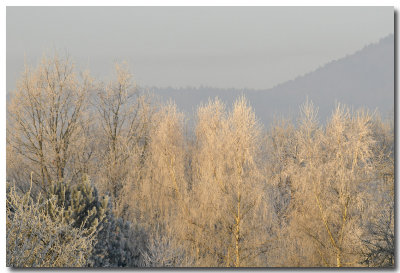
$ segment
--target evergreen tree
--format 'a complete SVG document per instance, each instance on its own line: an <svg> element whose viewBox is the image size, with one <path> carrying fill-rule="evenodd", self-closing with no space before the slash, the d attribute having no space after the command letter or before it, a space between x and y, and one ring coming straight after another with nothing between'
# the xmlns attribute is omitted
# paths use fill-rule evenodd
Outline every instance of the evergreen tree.
<svg viewBox="0 0 400 273"><path fill-rule="evenodd" d="M129 267L140 266L141 262L141 249L145 249L145 233L139 227L133 228L129 222L115 216L112 209L112 203L108 196L100 196L96 188L91 183L89 177L85 174L80 182L73 186L69 183L62 181L54 183L51 187L48 196L53 201L48 203L48 212L54 221L64 222L78 228L82 228L87 236L94 234L96 239L87 265L94 267ZM61 215L59 212L60 207L63 208Z"/></svg>
<svg viewBox="0 0 400 273"><path fill-rule="evenodd" d="M102 224L102 228L98 233L96 242L90 259L89 266L96 267L135 267L142 266L143 262L142 253L146 248L146 235L143 229L136 227L121 218L116 218L110 213Z"/></svg>
<svg viewBox="0 0 400 273"><path fill-rule="evenodd" d="M54 201L47 204L49 204L47 209L49 214L53 220L57 220L68 223L77 228L82 228L86 230L86 235L93 234L98 229L100 224L106 216L106 212L108 208L108 196L99 197L97 190L91 183L89 178L86 174L77 185L73 187L68 183L64 181L55 182L50 186L48 197ZM64 208L63 213L59 215L57 207L61 207Z"/></svg>

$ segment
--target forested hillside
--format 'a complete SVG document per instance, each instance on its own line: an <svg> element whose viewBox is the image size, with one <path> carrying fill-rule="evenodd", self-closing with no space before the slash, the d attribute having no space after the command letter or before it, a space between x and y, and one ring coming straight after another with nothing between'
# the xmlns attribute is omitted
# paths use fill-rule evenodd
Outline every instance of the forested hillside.
<svg viewBox="0 0 400 273"><path fill-rule="evenodd" d="M193 88L189 87L173 88L150 88L153 92L161 97L163 101L174 100L180 109L192 117L201 102L206 103L208 99L217 96L225 103L232 104L238 96L245 95L249 101L261 122L267 127L273 122L274 117L288 116L295 118L298 111L298 107L307 97L320 107L319 117L321 121L325 121L332 113L337 101L357 108L363 106L373 110L377 109L386 117L394 108L394 35L389 35L378 42L367 46L352 54L326 64L311 72L268 89L263 90L235 89L230 88L222 89L206 87ZM270 77L266 73L265 77Z"/></svg>
<svg viewBox="0 0 400 273"><path fill-rule="evenodd" d="M194 109L193 126L188 126L188 116L173 101L163 102L137 88L126 64L116 64L113 81L105 82L77 69L71 60L57 56L44 58L36 67L27 66L18 83L16 91L7 104L7 264L13 267L79 267L83 266L122 267L350 267L394 267L394 118L381 117L379 113L367 108L357 109L338 103L328 118L320 118L318 106L302 95L295 119L276 119L269 127L260 122L272 117L259 116L253 107L253 100L239 95L228 104L213 97ZM271 98L265 109L275 103Z"/></svg>

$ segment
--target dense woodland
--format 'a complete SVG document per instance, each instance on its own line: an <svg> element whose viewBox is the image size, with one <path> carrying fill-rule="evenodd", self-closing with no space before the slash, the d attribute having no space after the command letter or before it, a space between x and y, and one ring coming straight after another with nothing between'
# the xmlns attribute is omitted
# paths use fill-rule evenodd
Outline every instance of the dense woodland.
<svg viewBox="0 0 400 273"><path fill-rule="evenodd" d="M171 102L163 103L136 86L126 64L116 64L112 81L104 82L76 69L69 57L54 56L43 58L37 67L26 66L18 82L17 89L7 103L7 265L14 267L79 267L83 266L104 267L205 267L357 267L361 266L382 267L394 266L394 117L388 119L366 109L354 110L339 103L328 120L318 121L318 108L305 98L297 117L277 119L271 126L262 126L245 97L239 97L233 105L226 105L217 98L211 98L208 103L199 106L191 121Z"/></svg>

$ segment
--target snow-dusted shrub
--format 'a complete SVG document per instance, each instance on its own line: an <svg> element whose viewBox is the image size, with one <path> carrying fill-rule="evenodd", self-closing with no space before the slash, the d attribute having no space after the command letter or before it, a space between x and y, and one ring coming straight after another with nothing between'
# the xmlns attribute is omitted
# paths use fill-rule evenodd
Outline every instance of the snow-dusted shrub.
<svg viewBox="0 0 400 273"><path fill-rule="evenodd" d="M56 213L61 215L65 212L63 207L54 206L55 198L46 199L38 198L36 202L31 196L30 190L25 194L18 193L14 186L8 185L7 194L7 219L6 223L7 227L6 239L7 243L7 251L6 260L7 266L16 267L76 267L85 266L92 249L93 236L84 236L84 230L81 228L76 228L64 221L54 221L51 216L47 213L47 208L51 203Z"/></svg>

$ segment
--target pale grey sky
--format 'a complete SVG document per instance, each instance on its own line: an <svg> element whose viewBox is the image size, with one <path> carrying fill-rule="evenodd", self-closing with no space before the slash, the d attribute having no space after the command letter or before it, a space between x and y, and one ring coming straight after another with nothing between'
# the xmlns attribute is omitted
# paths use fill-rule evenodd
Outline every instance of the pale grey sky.
<svg viewBox="0 0 400 273"><path fill-rule="evenodd" d="M112 71L114 61L128 60L138 85L165 87L196 86L203 85L217 87L224 87L265 89L313 70L330 61L352 53L366 45L394 32L394 7L131 7L7 7L7 92L15 89L15 81L22 71L25 57L29 63L35 64L44 52L51 52L55 49L62 53L66 50L81 69L88 68L94 76L104 78Z"/></svg>

